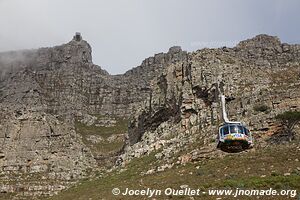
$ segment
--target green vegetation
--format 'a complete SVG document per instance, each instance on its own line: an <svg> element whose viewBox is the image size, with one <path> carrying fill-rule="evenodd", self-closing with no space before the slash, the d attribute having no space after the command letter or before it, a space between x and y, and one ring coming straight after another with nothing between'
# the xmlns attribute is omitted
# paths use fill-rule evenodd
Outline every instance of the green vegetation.
<svg viewBox="0 0 300 200"><path fill-rule="evenodd" d="M77 130L81 132L81 134L85 135L98 134L106 138L107 138L113 134L121 134L127 131L127 127L128 121L127 119L119 118L116 117L116 122L115 126L108 127L102 126L98 126L94 125L88 126L78 121L77 120L75 125L77 129ZM99 119L97 120L105 119L105 117L98 115L95 116Z"/></svg>
<svg viewBox="0 0 300 200"><path fill-rule="evenodd" d="M113 118L116 120L116 124L112 126L107 127L105 126L101 126L94 124L90 126L87 125L77 120L75 123L76 132L82 135L84 143L91 148L94 153L99 154L107 154L111 152L115 152L120 150L123 146L124 145L124 141L123 140L119 138L113 139L109 142L108 141L109 138L115 135L116 137L121 134L124 134L127 130L128 119L119 118L115 117L117 118ZM92 136L99 137L101 141L98 141L94 143L88 138ZM99 115L95 115L98 120L108 119L103 116Z"/></svg>
<svg viewBox="0 0 300 200"><path fill-rule="evenodd" d="M253 109L255 110L253 111L260 112L265 112L265 113L269 111L270 109L267 105L261 104L257 105L255 105Z"/></svg>
<svg viewBox="0 0 300 200"><path fill-rule="evenodd" d="M299 187L300 176L293 175L289 176L288 176L278 175L280 176L266 177L252 177L245 179L232 179L227 180L220 184L221 187L242 188L252 189L259 188L269 188L286 189Z"/></svg>
<svg viewBox="0 0 300 200"><path fill-rule="evenodd" d="M123 192L125 188L142 189L148 188L160 189L164 189L168 187L174 188L178 188L182 185L187 185L192 188L198 188L204 190L212 188L226 188L265 189L274 188L278 190L285 189L293 189L300 190L300 175L292 172L299 167L299 162L295 161L299 156L299 151L296 144L291 144L290 146L278 145L271 146L264 149L236 154L227 154L222 158L217 158L205 159L184 165L176 165L172 168L158 173L142 176L141 173L161 165L160 161L155 158L154 153L132 161L126 167L127 171L117 170L107 174L103 177L99 177L89 180L83 181L79 184L49 199L58 200L62 199L66 200L105 199L141 199L141 196L113 196L110 191L116 187L120 188ZM157 199L164 199L168 198L175 199L186 199L182 197L163 197ZM216 197L203 196L201 199L216 199ZM245 196L238 199L250 199ZM288 176L284 173L292 173ZM283 199L280 195L277 199ZM264 196L259 199L267 199Z"/></svg>
<svg viewBox="0 0 300 200"><path fill-rule="evenodd" d="M280 121L283 127L284 134L285 133L286 133L290 141L294 138L295 133L294 132L295 125L299 123L300 121L300 112L298 111L287 111L283 113L276 116L276 119Z"/></svg>

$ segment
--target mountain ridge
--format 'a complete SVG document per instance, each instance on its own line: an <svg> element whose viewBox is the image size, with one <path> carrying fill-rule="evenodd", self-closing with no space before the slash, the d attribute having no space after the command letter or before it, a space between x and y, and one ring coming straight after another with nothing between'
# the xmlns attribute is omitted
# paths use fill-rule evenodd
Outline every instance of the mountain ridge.
<svg viewBox="0 0 300 200"><path fill-rule="evenodd" d="M192 52L182 51L179 46L171 47L167 53L159 53L144 60L141 65L130 70L121 75L111 75L92 62L91 47L86 41L73 39L71 42L58 46L29 51L0 53L1 80L0 85L0 107L1 111L0 134L0 164L1 180L5 183L0 188L0 192L12 192L25 191L26 195L48 195L69 187L95 170L107 166L114 168L118 166L124 167L134 159L155 153L155 158L164 162L156 169L149 169L151 173L170 168L176 163L191 159L188 155L201 156L207 152L212 156L223 155L214 150L214 142L218 127L221 121L217 87L220 86L225 95L235 99L228 104L229 117L245 122L255 134L257 148L268 145L268 140L280 127L273 117L286 110L299 110L300 102L299 79L300 45L282 44L276 36L259 35L251 39L243 41L233 48L203 49ZM30 185L22 184L34 176L44 177L43 181L30 181L38 189L30 189ZM263 105L268 106L268 112L258 112L253 107ZM20 180L20 185L10 183L9 179ZM196 141L201 146L190 149ZM49 191L48 186L56 187ZM48 180L54 181L50 185Z"/></svg>

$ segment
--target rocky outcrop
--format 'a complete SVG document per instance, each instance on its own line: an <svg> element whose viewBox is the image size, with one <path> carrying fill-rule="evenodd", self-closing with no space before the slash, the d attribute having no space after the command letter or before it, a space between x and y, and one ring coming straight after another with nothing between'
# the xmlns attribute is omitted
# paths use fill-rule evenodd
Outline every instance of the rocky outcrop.
<svg viewBox="0 0 300 200"><path fill-rule="evenodd" d="M1 100L2 104L14 104L19 101L19 106L28 107L54 114L61 114L81 112L98 114L97 113L119 116L130 116L136 103L142 102L149 94L148 90L150 85L150 81L156 76L170 63L182 59L182 53L181 48L177 47L170 48L168 53L161 53L144 60L141 66L136 67L122 75L113 76L92 63L91 48L89 44L83 40L73 40L66 44L52 48L44 48L36 50L20 52L12 52L0 54L0 65L3 76L1 84Z"/></svg>
<svg viewBox="0 0 300 200"><path fill-rule="evenodd" d="M42 177L46 180L62 180L54 183L53 188L64 189L71 182L83 177L100 162L105 163L118 152L105 154L93 151L92 147L97 147L106 141L110 144L118 145L125 140L123 132L119 132L106 138L101 137L101 130L110 127L114 128L117 124L110 119L119 118L128 118L149 96L149 90L152 79L159 74L170 63L183 59L185 54L180 47L171 47L168 53L161 53L147 59L139 66L122 75L110 75L104 70L92 63L91 48L89 44L80 37L74 36L73 40L66 44L50 48L0 53L0 106L1 112L0 135L0 165L1 181L6 181L17 176L22 176L23 183L32 176ZM87 126L95 126L99 132L82 136L75 127L78 120ZM19 186L5 184L0 188L0 192L18 192L23 185ZM37 194L49 193L46 189L36 190ZM43 182L38 182L36 186L44 188ZM29 188L25 187L21 191L25 191ZM98 120L97 116L101 116Z"/></svg>
<svg viewBox="0 0 300 200"><path fill-rule="evenodd" d="M46 113L23 110L7 111L9 110L1 110L0 135L0 172L1 178L0 193L20 193L26 196L49 194L54 193L69 186L73 182L86 176L91 168L96 167L96 163L90 151L82 142L80 137L75 131L73 127L67 123L60 120L53 116Z"/></svg>
<svg viewBox="0 0 300 200"><path fill-rule="evenodd" d="M0 138L1 144L0 152L2 153L1 166L3 171L36 173L47 172L60 172L65 164L65 168L74 172L80 176L81 172L88 167L93 166L93 160L90 155L89 149L85 148L80 139L71 126L59 120L52 116L45 113L41 113L24 111L16 111L11 113L1 111ZM68 179L69 175L64 174L64 178ZM73 177L76 174L72 174Z"/></svg>
<svg viewBox="0 0 300 200"><path fill-rule="evenodd" d="M260 138L273 133L278 125L273 117L286 110L300 110L300 92L299 88L300 82L299 74L300 68L300 45L294 45L282 44L277 37L259 35L251 39L240 42L235 48L203 49L188 54L188 58L171 64L153 82L151 89L151 97L146 100L145 106L131 123L129 130L129 139L132 145L123 156L121 160L129 160L133 157L138 157L156 150L158 145L163 152L157 155L160 159L173 157L179 151L196 143L203 146L212 145L217 135L219 125L222 123L220 112L219 89L231 100L227 105L230 118L244 122L254 134L257 141L256 145L260 144ZM263 110L259 107L266 108Z"/></svg>
<svg viewBox="0 0 300 200"><path fill-rule="evenodd" d="M231 101L227 103L230 119L237 119L247 124L257 139L276 130L277 125L273 117L284 110L299 109L300 102L299 80L300 45L282 44L277 37L262 35L240 42L235 48L204 49L189 53L182 51L180 47L171 47L167 53L160 53L144 60L140 66L136 67L121 75L110 75L100 67L92 63L91 48L89 44L77 35L69 43L51 48L0 53L0 143L0 178L3 183L0 187L1 192L17 192L22 191L24 195L35 195L49 194L67 187L73 182L83 177L101 162L107 162L108 157L119 156L117 164L126 164L130 159L156 151L155 158L168 161L159 170L172 167L175 162L183 162L201 157L201 152L207 151L209 155L219 155L213 151L217 129L221 121L219 112L220 108L218 97L220 89ZM196 142L199 148L187 153L186 157L176 157L177 153L190 147ZM131 116L128 133L120 129ZM19 181L19 185L9 182L12 177ZM111 151L110 144L114 144L118 151ZM109 128L116 129L116 133L110 135ZM116 119L123 119L122 124ZM27 186L25 182L32 182Z"/></svg>

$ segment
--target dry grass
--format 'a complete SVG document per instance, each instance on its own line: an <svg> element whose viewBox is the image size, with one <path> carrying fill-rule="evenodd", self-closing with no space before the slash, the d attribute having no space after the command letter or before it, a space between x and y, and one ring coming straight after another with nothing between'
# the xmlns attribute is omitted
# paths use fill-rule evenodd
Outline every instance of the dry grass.
<svg viewBox="0 0 300 200"><path fill-rule="evenodd" d="M174 188L178 188L182 185L187 185L192 188L199 188L203 190L210 188L226 188L267 189L271 187L278 189L296 189L300 192L300 172L296 169L300 166L300 162L295 160L300 158L300 151L296 144L288 146L271 146L264 149L236 154L229 154L223 158L219 159L204 160L200 162L190 163L186 165L179 165L168 170L150 175L140 176L141 172L150 168L154 168L158 163L153 154L134 160L127 166L127 170L122 172L115 171L105 176L85 181L75 187L65 191L54 197L50 200L58 200L62 199L66 200L105 199L144 199L139 196L133 196L129 197L123 196L116 197L111 194L111 190L116 187L120 188L122 192L126 187L136 189L150 188L163 189L169 187ZM156 199L188 199L185 197L169 197L163 196ZM201 199L216 199L216 197L202 196ZM286 197L279 196L271 199L281 199ZM241 197L238 199L254 199L247 197ZM285 173L290 173L290 176L284 176ZM265 196L259 199L267 199ZM225 200L231 198L221 198Z"/></svg>
<svg viewBox="0 0 300 200"><path fill-rule="evenodd" d="M112 152L116 152L120 150L123 146L124 145L124 141L116 140L111 142L105 141L111 136L113 135L124 134L127 130L128 119L117 118L116 119L117 122L115 126L110 127L100 126L96 126L94 125L88 126L78 121L77 120L75 124L76 132L83 136L83 142L96 154L100 154L104 155ZM87 139L87 138L92 135L100 136L105 140L98 143L93 143ZM97 116L99 120L102 116Z"/></svg>

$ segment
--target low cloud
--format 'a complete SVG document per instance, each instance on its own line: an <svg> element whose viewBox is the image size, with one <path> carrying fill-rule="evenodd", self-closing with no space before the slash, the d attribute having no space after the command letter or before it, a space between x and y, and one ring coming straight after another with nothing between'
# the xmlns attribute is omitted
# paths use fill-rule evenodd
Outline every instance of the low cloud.
<svg viewBox="0 0 300 200"><path fill-rule="evenodd" d="M249 38L262 33L279 36L283 42L299 41L300 17L299 11L300 1L296 0L247 0L243 1L237 0L213 0L209 1L199 0L114 0L110 1L98 0L90 0L86 1L76 0L0 0L0 51L5 51L19 49L29 49L57 45L68 42L76 31L81 32L84 39L88 41L93 48L93 58L94 62L113 74L121 73L140 64L144 58L151 56L156 53L165 52L172 46L179 45L185 50L192 51L206 46L211 47L223 46L229 41L229 45L241 40Z"/></svg>

